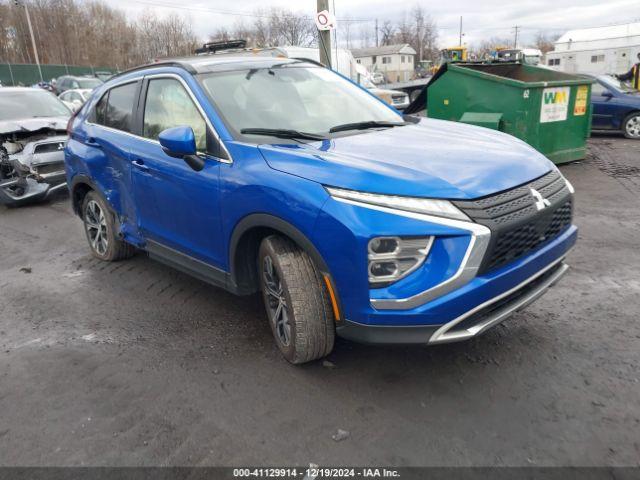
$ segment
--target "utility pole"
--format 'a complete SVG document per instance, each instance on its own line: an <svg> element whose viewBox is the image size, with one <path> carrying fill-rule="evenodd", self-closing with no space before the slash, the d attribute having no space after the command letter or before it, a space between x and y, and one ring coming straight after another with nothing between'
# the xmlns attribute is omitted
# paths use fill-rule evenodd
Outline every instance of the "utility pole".
<svg viewBox="0 0 640 480"><path fill-rule="evenodd" d="M515 35L514 48L517 49L518 45L518 35L520 27L520 26L517 25L514 27L515 31Z"/></svg>
<svg viewBox="0 0 640 480"><path fill-rule="evenodd" d="M375 39L376 47L379 47L379 42L378 31L379 33L378 24L378 18L376 18L375 21Z"/></svg>
<svg viewBox="0 0 640 480"><path fill-rule="evenodd" d="M420 18L417 25L419 49L419 64L422 65L423 57L423 32L422 34L423 28L423 23L422 18Z"/></svg>
<svg viewBox="0 0 640 480"><path fill-rule="evenodd" d="M26 1L23 5L25 9L26 16L32 44L34 55L39 72L40 80L43 81L43 77L41 68L37 49L35 40L31 21L28 7ZM14 0L14 6L20 6L20 0Z"/></svg>
<svg viewBox="0 0 640 480"><path fill-rule="evenodd" d="M459 46L462 46L463 28L463 18L464 17L460 16L459 36Z"/></svg>
<svg viewBox="0 0 640 480"><path fill-rule="evenodd" d="M331 68L331 34L330 30L319 30L318 33L319 42L320 62L325 65ZM329 11L329 0L317 0L317 12L320 12L324 10Z"/></svg>

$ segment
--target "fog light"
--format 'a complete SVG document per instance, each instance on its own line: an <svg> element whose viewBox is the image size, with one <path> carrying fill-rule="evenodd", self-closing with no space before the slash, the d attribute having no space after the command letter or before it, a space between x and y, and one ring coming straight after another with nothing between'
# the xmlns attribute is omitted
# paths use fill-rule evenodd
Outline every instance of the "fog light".
<svg viewBox="0 0 640 480"><path fill-rule="evenodd" d="M374 277L387 277L396 275L398 271L398 264L395 262L384 261L386 262L370 262L370 274Z"/></svg>
<svg viewBox="0 0 640 480"><path fill-rule="evenodd" d="M369 249L371 253L380 255L381 254L391 254L396 252L399 246L400 239L395 237L378 237L370 241L369 245Z"/></svg>
<svg viewBox="0 0 640 480"><path fill-rule="evenodd" d="M369 281L372 287L379 288L404 278L419 267L425 261L435 238L430 236L415 238L385 237L378 237L370 240L368 246L368 263Z"/></svg>

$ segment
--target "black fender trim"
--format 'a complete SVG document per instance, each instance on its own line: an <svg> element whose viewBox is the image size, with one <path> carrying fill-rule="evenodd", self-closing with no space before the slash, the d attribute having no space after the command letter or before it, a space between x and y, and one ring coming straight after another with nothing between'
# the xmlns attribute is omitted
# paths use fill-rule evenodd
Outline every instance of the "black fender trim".
<svg viewBox="0 0 640 480"><path fill-rule="evenodd" d="M309 254L322 275L327 277L331 284L337 305L340 312L343 311L337 289L329 268L324 259L315 246L304 233L288 222L278 217L267 214L252 214L243 218L235 227L230 239L229 254L230 276L230 280L229 290L239 294L252 293L254 292L244 292L237 282L238 267L235 260L237 250L240 240L246 232L254 228L268 228L286 235L308 254Z"/></svg>
<svg viewBox="0 0 640 480"><path fill-rule="evenodd" d="M75 192L77 187L82 184L87 185L102 198L106 205L108 205L114 214L113 208L110 202L105 197L100 189L87 175L79 174L74 176L70 185L69 184L70 199L74 213L81 217L82 213L79 208L76 208L75 199Z"/></svg>

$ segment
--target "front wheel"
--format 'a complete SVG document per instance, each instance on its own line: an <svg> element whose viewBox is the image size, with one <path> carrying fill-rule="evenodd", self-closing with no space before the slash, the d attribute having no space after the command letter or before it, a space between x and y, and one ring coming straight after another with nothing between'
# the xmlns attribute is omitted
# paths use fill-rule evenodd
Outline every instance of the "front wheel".
<svg viewBox="0 0 640 480"><path fill-rule="evenodd" d="M258 269L263 297L272 332L277 345L285 358L293 364L300 364L324 357L333 349L335 334L335 327L332 309L326 288L321 277L309 255L286 238L274 235L264 239L261 244L258 257Z"/></svg>
<svg viewBox="0 0 640 480"><path fill-rule="evenodd" d="M634 112L625 119L623 123L623 132L626 138L633 139L640 139L640 112Z"/></svg>

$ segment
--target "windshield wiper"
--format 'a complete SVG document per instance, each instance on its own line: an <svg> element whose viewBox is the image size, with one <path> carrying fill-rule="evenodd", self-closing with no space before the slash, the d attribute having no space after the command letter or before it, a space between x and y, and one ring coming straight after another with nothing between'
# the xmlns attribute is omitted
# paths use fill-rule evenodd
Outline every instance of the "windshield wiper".
<svg viewBox="0 0 640 480"><path fill-rule="evenodd" d="M279 138L299 139L320 140L327 140L324 136L312 133L303 132L291 129L280 129L258 128L245 128L240 131L243 134L260 135L271 136Z"/></svg>
<svg viewBox="0 0 640 480"><path fill-rule="evenodd" d="M409 124L409 122L401 122L379 121L365 121L361 122L349 123L335 126L330 128L329 132L332 133L343 131L352 130L362 130L383 127L391 127L404 126Z"/></svg>

